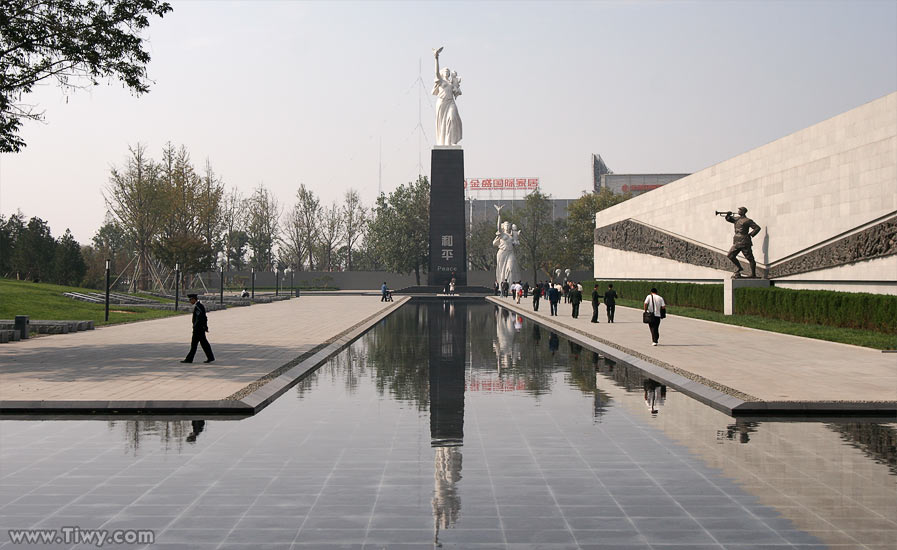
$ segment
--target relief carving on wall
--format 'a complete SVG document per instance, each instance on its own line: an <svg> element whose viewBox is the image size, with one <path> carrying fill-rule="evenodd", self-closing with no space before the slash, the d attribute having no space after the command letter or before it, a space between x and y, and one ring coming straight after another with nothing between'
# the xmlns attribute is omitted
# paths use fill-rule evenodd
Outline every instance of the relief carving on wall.
<svg viewBox="0 0 897 550"><path fill-rule="evenodd" d="M854 263L897 254L897 215L871 226L861 231L836 240L823 247L806 253L787 261L769 268L769 278L776 278Z"/></svg>
<svg viewBox="0 0 897 550"><path fill-rule="evenodd" d="M822 247L767 269L758 266L757 275L763 278L776 278L819 270L897 254L897 215L856 233L836 240ZM594 243L608 248L651 255L702 267L726 271L731 271L731 264L725 254L705 246L691 242L653 228L631 219L627 219L610 225L594 229Z"/></svg>

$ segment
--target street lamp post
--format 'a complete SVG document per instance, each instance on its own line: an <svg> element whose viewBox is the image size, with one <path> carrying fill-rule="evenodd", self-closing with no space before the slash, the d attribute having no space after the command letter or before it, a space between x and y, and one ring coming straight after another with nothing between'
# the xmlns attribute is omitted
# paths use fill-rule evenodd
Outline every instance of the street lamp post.
<svg viewBox="0 0 897 550"><path fill-rule="evenodd" d="M255 270L253 266L251 269L251 299L254 300L255 288Z"/></svg>
<svg viewBox="0 0 897 550"><path fill-rule="evenodd" d="M179 302L179 286L180 276L179 263L176 263L175 270L175 311L178 312Z"/></svg>
<svg viewBox="0 0 897 550"><path fill-rule="evenodd" d="M109 318L110 291L110 275L111 263L110 259L105 259L105 273L106 277L105 294L105 321L108 322Z"/></svg>
<svg viewBox="0 0 897 550"><path fill-rule="evenodd" d="M289 266L285 268L284 273L289 273L290 277L290 288L288 296L291 298L293 294L293 273L292 269Z"/></svg>
<svg viewBox="0 0 897 550"><path fill-rule="evenodd" d="M218 255L218 260L220 272L220 299L219 303L223 306L224 284L224 269L226 261L224 254L220 251Z"/></svg>
<svg viewBox="0 0 897 550"><path fill-rule="evenodd" d="M278 268L276 266L275 269L275 296L279 296L279 285L280 281L279 276L280 272Z"/></svg>

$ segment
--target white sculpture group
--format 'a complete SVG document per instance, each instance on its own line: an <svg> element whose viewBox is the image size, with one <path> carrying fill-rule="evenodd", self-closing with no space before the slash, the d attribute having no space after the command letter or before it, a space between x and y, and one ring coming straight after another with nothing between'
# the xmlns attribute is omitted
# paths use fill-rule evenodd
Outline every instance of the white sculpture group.
<svg viewBox="0 0 897 550"><path fill-rule="evenodd" d="M444 68L441 72L439 66L439 55L443 47L434 50L436 75L432 95L438 96L436 108L436 145L445 146L457 145L462 140L462 124L455 101L456 97L461 95L460 82L457 72L453 72L448 68Z"/></svg>
<svg viewBox="0 0 897 550"><path fill-rule="evenodd" d="M502 205L495 206L498 214L496 235L493 241L493 245L499 248L496 256L496 283L500 285L506 281L510 284L521 280L520 275L520 270L514 246L519 245L519 236L520 232L515 225L511 224L506 221L501 223L500 212Z"/></svg>

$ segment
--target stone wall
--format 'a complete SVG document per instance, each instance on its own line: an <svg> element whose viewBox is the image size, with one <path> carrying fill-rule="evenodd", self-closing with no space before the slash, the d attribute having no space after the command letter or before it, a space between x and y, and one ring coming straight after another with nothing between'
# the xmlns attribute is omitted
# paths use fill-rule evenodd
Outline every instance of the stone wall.
<svg viewBox="0 0 897 550"><path fill-rule="evenodd" d="M715 165L596 214L594 276L609 279L719 280L731 274L725 255L732 243L733 226L714 214L714 210L734 211L742 205L763 230L754 240L753 252L761 272L780 286L873 292L897 294L897 93L893 93L852 110Z"/></svg>

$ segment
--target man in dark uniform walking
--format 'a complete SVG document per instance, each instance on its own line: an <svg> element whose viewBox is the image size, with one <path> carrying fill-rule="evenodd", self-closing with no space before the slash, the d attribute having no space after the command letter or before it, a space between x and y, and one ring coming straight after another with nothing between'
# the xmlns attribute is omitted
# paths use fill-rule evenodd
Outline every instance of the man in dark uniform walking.
<svg viewBox="0 0 897 550"><path fill-rule="evenodd" d="M595 284L593 291L591 295L591 300L593 313L590 323L599 323L598 319L598 315L600 302L600 296L598 290L599 285Z"/></svg>
<svg viewBox="0 0 897 550"><path fill-rule="evenodd" d="M199 302L197 294L187 294L191 304L194 306L192 318L192 335L190 351L185 359L180 362L185 363L192 363L197 349L197 344L201 345L204 352L207 358L205 363L210 363L214 361L214 355L205 333L208 332L208 326L206 310L203 304Z"/></svg>
<svg viewBox="0 0 897 550"><path fill-rule="evenodd" d="M580 305L582 301L582 292L578 290L577 283L571 282L569 286L569 300L572 305L572 318L578 318L579 310Z"/></svg>

